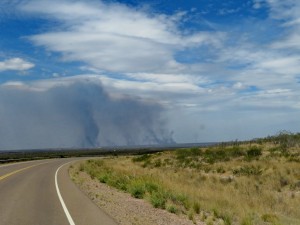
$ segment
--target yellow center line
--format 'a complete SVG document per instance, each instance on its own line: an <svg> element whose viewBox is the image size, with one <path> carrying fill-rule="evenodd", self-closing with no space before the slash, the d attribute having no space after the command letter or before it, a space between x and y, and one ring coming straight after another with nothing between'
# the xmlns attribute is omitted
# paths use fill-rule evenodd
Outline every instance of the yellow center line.
<svg viewBox="0 0 300 225"><path fill-rule="evenodd" d="M41 164L38 164L30 166L17 170L14 171L9 173L2 176L0 176L0 181L10 176L25 170L39 165L44 164L46 163L39 163ZM47 163L49 162L45 162Z"/></svg>

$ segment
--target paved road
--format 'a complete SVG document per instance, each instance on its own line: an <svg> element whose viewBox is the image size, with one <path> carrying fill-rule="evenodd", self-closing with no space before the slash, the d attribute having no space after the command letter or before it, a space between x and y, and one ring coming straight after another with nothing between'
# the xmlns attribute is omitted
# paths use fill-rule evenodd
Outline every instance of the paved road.
<svg viewBox="0 0 300 225"><path fill-rule="evenodd" d="M73 161L75 159L54 159L52 160L44 160L0 166L0 225L113 225L118 224L100 209L85 195L75 186L69 177L67 170L68 166L66 163Z"/></svg>

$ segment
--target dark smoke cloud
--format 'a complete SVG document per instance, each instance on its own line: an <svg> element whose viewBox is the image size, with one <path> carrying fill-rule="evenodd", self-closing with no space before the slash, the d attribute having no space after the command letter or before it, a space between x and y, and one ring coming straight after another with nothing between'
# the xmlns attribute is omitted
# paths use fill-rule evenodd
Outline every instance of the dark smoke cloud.
<svg viewBox="0 0 300 225"><path fill-rule="evenodd" d="M96 147L101 146L124 145L164 144L173 142L170 132L166 131L164 121L161 117L164 110L161 105L131 98L112 98L105 92L102 86L91 82L82 82L78 81L72 84L57 86L43 90L38 91L31 88L0 87L0 150L19 149L53 148L62 147Z"/></svg>

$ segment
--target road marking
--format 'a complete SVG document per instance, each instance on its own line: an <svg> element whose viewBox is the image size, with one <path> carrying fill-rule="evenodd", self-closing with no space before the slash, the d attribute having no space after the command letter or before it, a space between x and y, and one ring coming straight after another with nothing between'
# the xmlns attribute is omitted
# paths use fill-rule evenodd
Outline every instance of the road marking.
<svg viewBox="0 0 300 225"><path fill-rule="evenodd" d="M8 177L17 173L25 170L39 165L43 164L45 163L41 163L39 164L30 166L17 170L14 171L4 175L0 177L0 181Z"/></svg>
<svg viewBox="0 0 300 225"><path fill-rule="evenodd" d="M42 160L44 161L45 160L49 160L47 159L40 159L38 160L32 160L20 162L10 163L5 164L1 165L0 164L0 168L13 166L16 165L22 164L26 164L34 162L38 162Z"/></svg>
<svg viewBox="0 0 300 225"><path fill-rule="evenodd" d="M58 171L65 165L69 163L71 162L69 162L67 163L66 163L62 165L56 170L55 177L55 184L57 193L61 204L68 220L70 225L75 225L75 224L66 206L62 197L58 186L57 177Z"/></svg>

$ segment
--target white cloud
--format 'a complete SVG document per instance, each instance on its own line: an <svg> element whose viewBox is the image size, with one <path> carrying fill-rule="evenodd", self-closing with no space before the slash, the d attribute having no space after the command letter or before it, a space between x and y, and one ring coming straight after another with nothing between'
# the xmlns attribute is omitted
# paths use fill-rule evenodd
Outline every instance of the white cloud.
<svg viewBox="0 0 300 225"><path fill-rule="evenodd" d="M152 81L137 81L116 79L105 76L99 76L100 81L103 83L106 88L112 92L126 93L128 94L142 96L148 98L156 98L163 101L164 100L169 101L173 99L180 98L185 98L189 95L193 96L203 92L204 90L195 84L188 82L166 82L164 83Z"/></svg>
<svg viewBox="0 0 300 225"><path fill-rule="evenodd" d="M203 83L207 82L207 78L199 76L195 76L186 74L167 74L149 73L129 73L125 75L128 76L126 77L140 81L149 81L159 83L189 83L196 84Z"/></svg>
<svg viewBox="0 0 300 225"><path fill-rule="evenodd" d="M50 51L62 53L62 60L86 62L80 69L94 73L70 78L61 78L35 83L31 87L38 91L56 85L67 85L78 79L86 79L101 83L107 92L115 97L128 95L159 101L174 111L173 122L180 121L179 130L183 131L177 137L191 135L186 131L199 128L191 127L204 121L218 121L219 125L206 124L207 131L211 136L213 126L223 134L225 128L238 128L236 117L241 121L242 127L263 128L268 125L272 126L278 114L288 115L291 111L299 109L299 100L300 93L297 81L299 66L298 49L300 32L298 11L289 6L297 3L296 1L258 0L253 1L253 7L257 9L269 6L270 16L265 20L258 18L259 24L258 28L276 24L270 35L270 41L264 44L260 43L260 37L256 37L256 31L249 31L249 22L244 26L237 21L232 31L226 26L227 33L219 32L220 25L213 28L218 31L190 33L189 30L181 30L179 24L185 16L184 12L169 16L155 13L114 3L104 3L100 1L52 1L30 1L21 8L29 13L36 13L59 22L55 29L29 37L34 44L45 48ZM190 64L181 62L175 56L178 51L188 55L192 49L192 55L206 60ZM276 29L280 30L280 39L272 33ZM254 41L247 37L255 35ZM259 126L255 121L262 122ZM190 119L190 123L185 123ZM183 112L178 113L179 109Z"/></svg>
<svg viewBox="0 0 300 225"><path fill-rule="evenodd" d="M298 75L300 70L300 56L292 56L288 57L280 57L271 59L267 59L261 62L258 66L274 73L278 73L288 75Z"/></svg>
<svg viewBox="0 0 300 225"><path fill-rule="evenodd" d="M283 22L282 26L288 28L286 32L287 32L287 35L283 35L285 36L280 40L279 40L271 45L275 48L284 49L289 48L294 50L295 49L300 49L300 13L299 15L300 7L300 2L297 0L287 0L283 1L277 0L266 0L267 3L270 9L270 16L272 19L276 19Z"/></svg>
<svg viewBox="0 0 300 225"><path fill-rule="evenodd" d="M2 61L2 63L0 60L0 72L2 71L11 70L22 71L30 69L34 67L35 66L34 64L24 60L25 59L17 58L13 58Z"/></svg>
<svg viewBox="0 0 300 225"><path fill-rule="evenodd" d="M299 26L299 30L295 30L287 37L280 41L274 43L271 45L275 48L283 49L287 48L298 49L299 51L300 47L300 28Z"/></svg>
<svg viewBox="0 0 300 225"><path fill-rule="evenodd" d="M33 1L23 6L22 9L31 13L39 13L62 22L62 26L53 31L29 37L37 45L44 46L49 50L59 52L63 54L63 59L72 61L79 60L87 63L92 67L104 70L122 72L134 72L177 71L183 69L184 65L175 60L174 55L176 51L191 47L205 45L216 46L220 46L220 41L223 37L222 33L199 32L191 34L184 34L178 27L178 21L184 14L180 13L170 16L133 9L121 4L97 2L99 3L64 1Z"/></svg>

